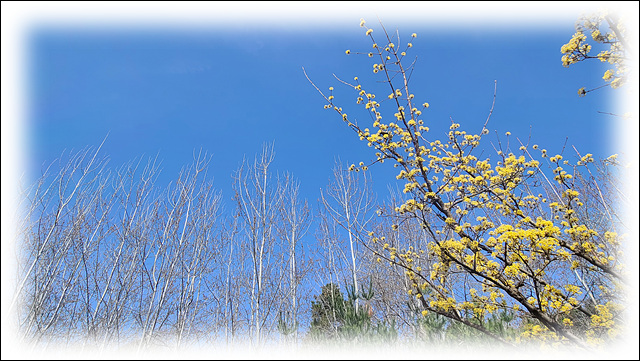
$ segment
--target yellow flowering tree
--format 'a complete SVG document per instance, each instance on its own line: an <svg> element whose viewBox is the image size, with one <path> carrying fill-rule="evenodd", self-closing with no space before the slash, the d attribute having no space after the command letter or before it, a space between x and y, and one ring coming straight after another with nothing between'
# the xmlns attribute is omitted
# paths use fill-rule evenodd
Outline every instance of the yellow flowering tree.
<svg viewBox="0 0 640 361"><path fill-rule="evenodd" d="M563 66L568 67L573 64L589 59L597 59L602 62L606 62L613 67L604 72L602 78L606 83L601 86L588 90L583 87L578 90L579 95L584 97L587 93L605 86L610 86L615 89L623 85L627 81L629 69L626 64L629 53L629 46L626 39L626 29L616 15L604 12L580 17L575 25L576 31L568 43L561 46L562 60ZM602 50L595 54L592 50L592 46L588 42L589 36Z"/></svg>
<svg viewBox="0 0 640 361"><path fill-rule="evenodd" d="M413 63L407 68L403 63L414 44L400 42L399 36L391 38L384 28L380 43L362 19L361 24L373 45L369 51L346 51L347 55L363 54L373 59L373 72L378 81L388 86L388 93L379 98L355 77L353 82L340 80L355 91L356 102L369 116L369 121L354 121L335 101L332 87L327 95L311 82L328 103L323 108L335 111L345 123L362 141L375 150L376 159L370 164L351 165L350 170L365 170L374 163L392 162L399 171L396 178L404 183L404 200L392 210L395 221L390 232L410 223L417 223L423 232L409 246L385 237L379 230L373 230L360 240L382 265L401 268L410 287L407 294L419 302L424 318L431 312L475 329L500 342L508 344L529 338L584 346L614 337L619 330L623 288L625 283L624 269L620 261L620 238L616 232L615 209L605 200L607 187L599 187L592 170L594 161L592 154L577 154L574 160L564 159L562 155L551 155L536 145L524 145L507 133L508 146L499 142L493 156L481 157L483 142L493 107L479 132L467 132L453 121L442 139L430 135L425 113L430 105L410 92L408 78ZM516 315L524 332L516 337L505 337L492 331L487 322L498 312ZM610 217L590 217L597 209ZM616 161L613 157L607 160L607 165Z"/></svg>

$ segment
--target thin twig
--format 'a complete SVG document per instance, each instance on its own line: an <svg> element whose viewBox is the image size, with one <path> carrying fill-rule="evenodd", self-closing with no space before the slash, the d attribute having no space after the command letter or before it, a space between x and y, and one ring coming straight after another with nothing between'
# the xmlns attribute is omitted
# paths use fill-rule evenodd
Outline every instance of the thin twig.
<svg viewBox="0 0 640 361"><path fill-rule="evenodd" d="M497 80L494 80L494 92L492 104L489 114L483 126L483 130L487 128L486 127L492 115L494 108L496 99L497 87Z"/></svg>

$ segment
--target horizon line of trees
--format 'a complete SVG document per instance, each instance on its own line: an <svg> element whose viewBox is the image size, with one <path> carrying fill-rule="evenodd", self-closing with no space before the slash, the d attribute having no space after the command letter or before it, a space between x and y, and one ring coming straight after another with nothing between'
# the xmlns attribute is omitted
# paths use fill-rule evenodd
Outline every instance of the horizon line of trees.
<svg viewBox="0 0 640 361"><path fill-rule="evenodd" d="M389 203L377 203L368 172L354 172L336 161L332 180L321 193L315 211L299 193L299 183L288 172L277 176L270 166L276 155L272 145L266 145L251 163L245 160L234 174L232 205L227 211L207 172L212 158L201 150L165 189L156 185L160 162L155 158L133 160L116 169L107 168L107 158L100 154L101 146L67 154L51 164L31 187L24 190L16 258L18 267L13 302L16 326L23 340L35 345L57 343L128 347L140 350L151 346L232 345L241 341L257 347L275 342L296 346L308 341L382 342L442 342L486 337L472 327L421 311L420 301L411 294L413 282L402 267L382 266L379 256L360 241L374 230L395 247L418 249L429 244L420 222L399 221L392 211L404 202L401 191L392 192ZM485 320L497 333L518 339L532 321L516 320L513 313L505 312ZM433 267L434 258L425 258L423 267Z"/></svg>
<svg viewBox="0 0 640 361"><path fill-rule="evenodd" d="M55 342L101 345L115 344L142 349L154 344L215 343L250 342L254 347L276 340L295 344L304 337L302 330L309 327L313 293L326 284L354 284L374 271L363 264L363 255L351 233L371 219L375 204L365 176L362 181L337 163L334 169L335 178L323 193L314 220L311 207L299 194L299 183L289 173L277 174L270 168L275 155L273 145L265 145L262 152L251 162L245 160L234 175L232 204L228 212L207 174L211 159L205 152L194 153L194 159L165 189L156 185L160 162L155 158L133 160L116 169L109 168L99 146L65 154L48 166L34 184L23 190L16 254L16 281L11 307L15 314L16 327L24 340L35 344ZM316 227L313 234L308 233L312 224ZM351 232L341 229L345 225Z"/></svg>

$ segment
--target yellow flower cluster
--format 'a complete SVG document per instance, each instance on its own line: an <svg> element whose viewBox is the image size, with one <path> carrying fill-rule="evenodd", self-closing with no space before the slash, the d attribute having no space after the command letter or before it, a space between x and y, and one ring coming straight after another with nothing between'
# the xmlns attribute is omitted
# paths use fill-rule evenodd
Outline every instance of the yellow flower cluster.
<svg viewBox="0 0 640 361"><path fill-rule="evenodd" d="M525 331L521 335L523 339L548 340L557 340L560 338L554 332L542 325L534 324L525 324Z"/></svg>
<svg viewBox="0 0 640 361"><path fill-rule="evenodd" d="M596 313L591 316L591 329L587 330L588 341L593 344L601 344L604 338L613 338L621 331L621 325L615 322L615 313L619 312L621 307L618 305L608 301L606 304L601 304L596 306Z"/></svg>
<svg viewBox="0 0 640 361"><path fill-rule="evenodd" d="M585 34L579 31L572 36L569 42L561 47L561 53L565 54L562 58L563 66L567 67L585 58L587 54L591 49L591 45L581 45L587 38Z"/></svg>
<svg viewBox="0 0 640 361"><path fill-rule="evenodd" d="M599 14L594 14L580 19L576 26L577 31L572 37L569 42L561 47L562 59L563 66L567 67L578 62L588 59L598 59L602 62L607 62L615 66L616 70L610 69L606 70L602 78L606 82L613 88L617 88L623 85L628 75L629 70L625 64L626 54L621 37L624 33L624 25L618 21L611 22L613 18L606 18L604 13ZM591 45L586 43L587 37L584 32L590 32L591 37L595 42L609 47L599 52L597 56L588 55L591 50ZM608 32L603 33L599 27L605 18L608 25ZM581 87L578 91L579 96L585 96L587 92L591 91Z"/></svg>

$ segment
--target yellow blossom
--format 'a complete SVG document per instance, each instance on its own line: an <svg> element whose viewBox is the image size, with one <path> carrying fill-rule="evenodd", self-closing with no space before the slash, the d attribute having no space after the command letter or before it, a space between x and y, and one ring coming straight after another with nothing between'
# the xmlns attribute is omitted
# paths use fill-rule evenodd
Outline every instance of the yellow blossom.
<svg viewBox="0 0 640 361"><path fill-rule="evenodd" d="M610 69L604 73L603 80L608 81L610 81L613 76L613 71Z"/></svg>

